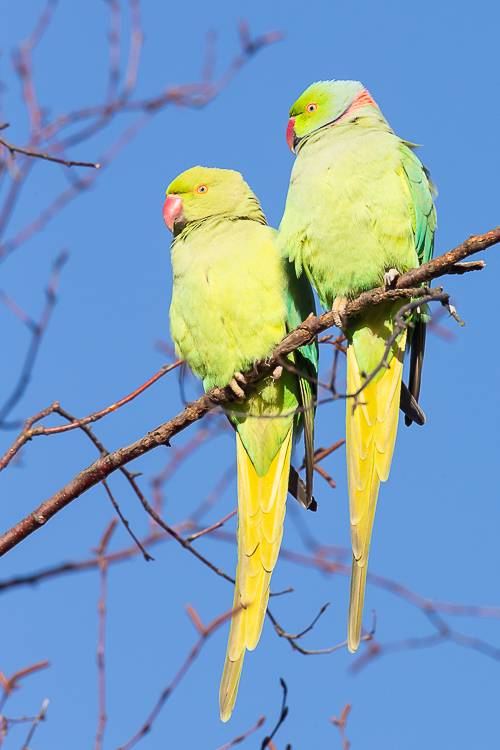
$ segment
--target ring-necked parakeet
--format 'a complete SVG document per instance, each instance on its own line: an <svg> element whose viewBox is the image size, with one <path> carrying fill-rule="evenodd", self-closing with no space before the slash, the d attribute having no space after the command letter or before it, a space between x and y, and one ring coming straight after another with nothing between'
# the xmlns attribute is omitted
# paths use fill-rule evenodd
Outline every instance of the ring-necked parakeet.
<svg viewBox="0 0 500 750"><path fill-rule="evenodd" d="M322 305L340 314L346 301L366 290L391 282L395 276L432 258L436 217L433 201L435 190L427 172L408 143L396 136L367 90L357 81L325 81L312 84L292 106L287 131L287 144L296 155L284 214L280 228L279 243L282 250L295 264L298 275L304 269L317 291ZM391 349L389 369L383 368L361 393L359 406L353 409L353 401L347 398L346 421L346 444L353 558L348 626L348 647L354 652L359 644L369 545L380 482L388 478L397 429L403 357L407 336L405 331ZM368 310L349 320L345 332L348 339L347 368L347 394L357 392L365 378L381 361L387 339L393 330L393 317L404 302L389 303ZM423 311L414 317L410 381L410 391L414 399L418 399L425 333L425 315Z"/></svg>
<svg viewBox="0 0 500 750"><path fill-rule="evenodd" d="M275 241L277 231L268 226L259 202L239 173L228 170L193 167L177 177L168 188L164 209L164 220L174 235L171 252L173 275L173 293L170 311L171 331L177 353L203 381L205 389L230 385L240 401L225 404L224 410L236 431L238 477L238 561L233 613L226 659L220 690L221 720L228 721L235 702L245 650L255 648L260 637L268 601L271 575L277 559L282 536L292 446L304 426L308 470L307 479L309 501L311 497L313 454L314 380L317 375L317 345L303 347L288 358L291 369L279 368L243 393L241 372L251 369L254 360L264 360L284 336L315 310L312 290L306 278L297 279L293 266L280 252Z"/></svg>

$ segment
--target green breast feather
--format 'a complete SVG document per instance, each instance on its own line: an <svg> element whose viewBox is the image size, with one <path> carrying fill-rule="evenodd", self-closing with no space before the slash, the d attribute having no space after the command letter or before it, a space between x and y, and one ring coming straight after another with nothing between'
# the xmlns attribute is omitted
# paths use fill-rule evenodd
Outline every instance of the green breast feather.
<svg viewBox="0 0 500 750"><path fill-rule="evenodd" d="M174 286L171 310L171 330L178 354L203 381L206 391L215 385L226 386L235 372L251 369L254 360L266 358L287 332L304 319L313 308L312 293L305 279L291 291L288 285L289 264L282 257L275 243L275 230L256 222L243 219L231 220L218 217L177 238L172 247ZM303 399L297 374L285 371L278 381L268 378L258 383L253 394L244 403L227 404L225 409L237 430L259 474L265 474L287 434L291 424L295 423L298 436L302 421L294 412ZM313 345L297 354L295 365L315 377L318 353ZM266 419L256 420L258 415L265 415Z"/></svg>

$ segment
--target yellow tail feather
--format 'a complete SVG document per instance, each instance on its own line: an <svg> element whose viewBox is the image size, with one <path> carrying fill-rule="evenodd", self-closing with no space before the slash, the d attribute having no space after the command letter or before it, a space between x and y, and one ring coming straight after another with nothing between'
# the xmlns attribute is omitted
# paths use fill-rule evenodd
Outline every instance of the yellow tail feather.
<svg viewBox="0 0 500 750"><path fill-rule="evenodd" d="M360 640L362 620L362 614L365 588L367 568L367 565L359 566L353 555L351 573L350 598L348 625L348 646L350 651L354 652L359 644Z"/></svg>
<svg viewBox="0 0 500 750"><path fill-rule="evenodd" d="M346 422L346 444L352 543L353 554L348 622L348 648L352 653L359 647L368 556L379 485L388 478L395 442L398 420L403 359L406 340L406 331L400 339L390 365L380 379L371 381L360 395L360 404L353 413L352 401L347 399ZM349 345L347 357L347 392L354 393L361 387L362 381L353 346Z"/></svg>
<svg viewBox="0 0 500 750"><path fill-rule="evenodd" d="M235 703L245 650L254 650L259 640L268 603L271 574L277 559L282 538L292 441L292 426L265 476L259 477L237 433L238 494L238 562L232 620L224 669L221 682L219 700L222 721L226 722L230 717Z"/></svg>

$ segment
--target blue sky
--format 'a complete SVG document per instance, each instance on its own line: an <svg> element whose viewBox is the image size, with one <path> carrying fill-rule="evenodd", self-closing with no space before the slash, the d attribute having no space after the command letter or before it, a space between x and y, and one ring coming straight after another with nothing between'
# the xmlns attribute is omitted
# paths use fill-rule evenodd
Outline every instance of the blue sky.
<svg viewBox="0 0 500 750"><path fill-rule="evenodd" d="M359 78L369 89L398 136L426 146L418 153L439 188L436 255L498 225L498 140L500 63L493 32L500 20L500 10L494 2L346 3L312 2L168 3L150 0L143 7L144 45L137 97L153 96L166 85L197 80L202 65L206 30L218 30L217 72L221 72L238 50L237 20L246 17L254 34L281 28L286 39L260 52L206 110L168 109L158 115L94 184L2 264L0 286L36 319L44 304L43 290L54 258L65 247L71 255L62 275L58 302L28 390L12 416L22 420L56 400L79 417L115 402L153 375L166 361L153 342L169 338L168 313L171 291L168 233L161 212L166 187L180 171L197 164L238 169L259 197L271 225L280 222L293 158L284 139L290 105L314 79ZM466 604L499 606L497 544L500 517L497 469L499 408L495 380L500 365L495 304L500 265L497 248L480 255L488 264L483 272L443 280L467 326L442 321L454 340L429 336L421 401L428 420L424 428L400 426L390 479L381 489L369 570L403 584L424 597ZM266 726L242 746L256 748L277 719L281 702L280 676L288 683L290 713L276 738L277 748L341 747L340 737L328 718L353 703L346 732L354 748L497 747L500 663L481 652L452 643L383 656L354 676L348 670L355 659L344 650L323 657L297 655L266 623L259 648L246 658L236 710L227 726L219 722L217 697L228 629L216 631L140 746L216 750L266 715ZM197 638L183 606L191 602L206 623L232 605L232 588L171 541L154 549L155 562L127 561L110 568L106 651L108 720L103 748L116 749L137 730ZM34 715L49 697L48 721L37 729L33 743L37 750L92 747L97 721L96 665L98 574L88 571L3 593L0 669L7 673L48 658L52 667L29 678L4 709L7 716ZM51 26L34 54L39 99L52 115L103 101L106 84L108 12L106 3L60 0ZM2 473L2 529L9 528L98 457L90 442L76 432L31 441L18 464ZM312 649L329 647L345 639L349 579L297 565L282 558L273 576L273 590L295 589L272 603L277 620L291 633L304 629L327 600L332 604L302 645ZM0 579L90 555L113 512L100 485L77 500L2 560ZM166 484L165 519L174 525L200 503L234 459L233 437L228 430L200 449ZM297 515L321 543L349 546L345 457L342 448L323 462L338 489L316 479L317 514L288 513L283 547L304 553L294 520ZM137 400L96 425L96 433L109 450L127 445L182 409L176 373L169 374ZM0 34L3 119L12 123L5 137L19 144L28 136L28 124L8 52L29 33L44 4L29 0L3 4ZM436 632L418 609L372 584L368 587L365 611L377 610L377 638L384 643ZM40 162L23 189L5 236L12 236L67 184L59 166ZM1 401L11 392L29 342L28 329L0 305ZM317 445L329 445L343 436L343 404L322 406L317 416ZM147 534L148 521L122 477L113 476L109 484L137 534ZM449 616L449 626L499 647L498 619ZM74 159L96 160L128 121L127 116L70 152ZM236 547L205 537L198 548L230 574L235 568ZM133 464L144 492L169 455L161 448ZM214 523L235 508L234 480L203 522ZM21 747L24 731L14 727L4 746ZM129 545L124 529L116 530L111 550ZM2 454L16 433L1 431ZM178 448L195 435L189 430L174 440ZM322 372L331 365L330 351L322 351ZM189 380L186 397L195 398L198 385ZM129 28L124 6L124 34Z"/></svg>

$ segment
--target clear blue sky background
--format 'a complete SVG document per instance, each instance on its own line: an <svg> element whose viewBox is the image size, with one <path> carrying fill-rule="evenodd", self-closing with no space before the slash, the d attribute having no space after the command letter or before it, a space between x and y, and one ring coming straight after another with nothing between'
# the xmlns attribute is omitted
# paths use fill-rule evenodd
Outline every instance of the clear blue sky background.
<svg viewBox="0 0 500 750"><path fill-rule="evenodd" d="M367 2L266 2L170 3L148 0L142 12L146 38L137 94L154 95L166 85L196 79L202 66L205 31L219 31L217 70L221 71L238 49L236 20L246 16L254 34L281 28L287 39L261 52L206 110L169 109L158 115L95 184L2 265L0 286L36 319L44 305L43 290L53 260L63 247L72 253L62 276L59 300L28 391L13 416L22 420L56 400L80 417L122 398L157 371L166 358L152 347L155 339L167 339L171 281L168 232L160 215L166 186L180 171L197 164L239 169L261 200L270 223L279 224L293 160L284 140L288 108L312 80L357 78L367 86L398 135L425 146L419 154L439 187L437 255L499 224L498 195L499 52L496 37L500 12L497 2ZM444 280L467 327L446 323L455 340L429 337L422 397L426 427L400 428L390 480L381 489L369 569L405 584L423 596L453 602L498 606L498 529L500 525L498 478L498 249L484 252L484 272ZM266 727L242 746L256 748L280 712L279 676L288 682L290 714L276 738L277 748L341 748L340 738L328 718L353 704L347 731L353 750L498 747L500 662L454 643L384 656L353 677L347 670L355 658L343 650L322 658L296 655L266 622L259 649L247 656L236 709L229 724L219 722L217 698L228 628L217 631L166 706L141 747L215 750L266 715ZM206 622L231 606L232 588L172 542L154 549L155 563L137 559L110 569L107 644L108 723L103 747L115 750L140 726L164 686L171 680L197 636L182 607L189 601ZM47 722L38 729L31 746L39 750L93 747L97 715L96 651L98 575L91 571L2 594L0 667L7 675L35 661L50 659L51 668L29 678L4 710L7 716L37 713L44 697L51 698ZM56 113L102 101L106 86L108 10L105 3L62 0L49 30L34 55L40 103ZM32 441L24 450L21 463L2 474L2 530L10 527L97 458L89 441L75 433ZM88 555L113 512L101 486L81 497L2 560L0 579ZM310 648L326 648L345 639L348 581L280 560L272 583L276 591L293 585L295 592L272 602L274 613L290 633L303 629L327 600L332 605L303 644ZM131 442L181 410L176 374L171 374L135 402L98 424L95 431L110 451ZM233 459L233 438L228 433L204 448L167 485L166 519L172 524L182 519L200 502ZM8 51L29 34L43 4L33 0L15 3L0 3L0 32L3 117L11 122L9 139L22 143L28 131L18 83L10 68ZM345 459L341 449L323 463L338 485L334 492L319 478L315 487L320 511L305 518L314 535L324 543L349 545ZM365 610L378 612L377 639L387 642L435 632L417 609L379 588L368 586ZM6 237L31 219L66 182L59 166L39 163L22 193ZM13 388L29 340L26 328L0 305L1 398ZM343 436L344 406L336 403L318 410L317 445L328 445ZM500 647L498 620L448 617L449 624L465 633ZM110 483L138 535L148 530L145 515L120 475ZM72 150L73 159L96 160L124 124L122 119L97 138ZM230 573L235 568L236 548L207 539L198 548ZM162 467L168 450L161 449L133 464L145 492L148 479ZM205 521L213 523L235 507L234 481ZM289 515L283 542L287 549L303 550ZM20 748L25 730L13 729L5 747ZM112 550L129 543L121 527L113 538ZM1 432L2 454L15 434ZM330 350L322 352L324 372L330 364ZM178 447L190 438L188 433L174 439Z"/></svg>

